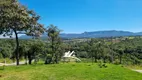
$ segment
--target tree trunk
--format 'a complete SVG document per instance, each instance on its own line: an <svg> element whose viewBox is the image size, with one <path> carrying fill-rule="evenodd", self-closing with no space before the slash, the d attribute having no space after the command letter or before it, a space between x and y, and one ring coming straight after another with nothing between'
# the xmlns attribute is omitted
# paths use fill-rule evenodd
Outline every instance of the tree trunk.
<svg viewBox="0 0 142 80"><path fill-rule="evenodd" d="M55 57L55 61L57 65L58 63L58 57L56 53Z"/></svg>
<svg viewBox="0 0 142 80"><path fill-rule="evenodd" d="M32 59L30 57L29 62L30 66L32 63Z"/></svg>
<svg viewBox="0 0 142 80"><path fill-rule="evenodd" d="M28 52L28 61L29 59L28 63L31 64L32 63L32 59L31 54L32 53Z"/></svg>
<svg viewBox="0 0 142 80"><path fill-rule="evenodd" d="M27 55L25 55L25 62L26 66L27 64L28 59L27 61Z"/></svg>
<svg viewBox="0 0 142 80"><path fill-rule="evenodd" d="M46 57L45 62L44 64L48 64L48 60L47 62L48 59Z"/></svg>
<svg viewBox="0 0 142 80"><path fill-rule="evenodd" d="M122 61L122 55L119 56L120 62L119 62L121 65Z"/></svg>
<svg viewBox="0 0 142 80"><path fill-rule="evenodd" d="M16 38L16 64L19 65L19 43L18 34L15 28L14 31Z"/></svg>
<svg viewBox="0 0 142 80"><path fill-rule="evenodd" d="M50 64L52 60L52 58L48 58L46 57L44 65L45 64Z"/></svg>

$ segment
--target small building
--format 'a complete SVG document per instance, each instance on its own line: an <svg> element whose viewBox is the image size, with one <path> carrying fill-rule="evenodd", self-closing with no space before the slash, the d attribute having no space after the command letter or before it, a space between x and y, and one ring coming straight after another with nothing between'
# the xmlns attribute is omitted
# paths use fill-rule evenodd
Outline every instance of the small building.
<svg viewBox="0 0 142 80"><path fill-rule="evenodd" d="M69 52L65 52L63 58L62 56L62 60L60 61L67 62L80 62L81 60L75 56L75 52L73 50L72 52L68 51Z"/></svg>

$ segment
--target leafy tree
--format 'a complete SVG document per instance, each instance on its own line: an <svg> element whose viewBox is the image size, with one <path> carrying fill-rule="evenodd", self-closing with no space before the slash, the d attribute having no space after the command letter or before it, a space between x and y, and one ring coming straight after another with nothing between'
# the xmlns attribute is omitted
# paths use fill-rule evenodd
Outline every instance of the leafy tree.
<svg viewBox="0 0 142 80"><path fill-rule="evenodd" d="M36 36L41 34L41 32L42 34L44 30L42 26L42 25L37 22L39 20L39 16L34 13L33 11L29 10L23 5L22 5L16 0L1 0L0 3L0 34L3 34L4 36L8 35L6 36L12 36L13 32L15 34L16 44L16 50L15 52L17 65L19 65L19 45L18 32L19 34L22 30L22 32L24 31L27 35Z"/></svg>
<svg viewBox="0 0 142 80"><path fill-rule="evenodd" d="M59 36L59 35L61 31L61 30L58 29L57 26L52 25L48 26L48 29L46 30L48 37L48 38L51 43L51 50L52 48L51 53L51 58L52 56L51 62L53 63L57 62L55 63L58 63L58 54L59 56L58 51L59 45L61 44L61 40Z"/></svg>
<svg viewBox="0 0 142 80"><path fill-rule="evenodd" d="M28 47L29 45L29 48L26 54L27 58L28 58L29 64L31 64L33 59L35 60L35 62L38 60L39 56L43 54L44 49L45 50L44 46L45 48L45 43L39 40L32 40L31 42L30 40Z"/></svg>

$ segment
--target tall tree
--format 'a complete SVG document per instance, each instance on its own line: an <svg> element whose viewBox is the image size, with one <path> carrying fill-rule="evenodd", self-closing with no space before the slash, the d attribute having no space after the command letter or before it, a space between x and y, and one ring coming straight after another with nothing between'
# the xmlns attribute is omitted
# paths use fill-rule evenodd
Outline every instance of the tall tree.
<svg viewBox="0 0 142 80"><path fill-rule="evenodd" d="M61 42L61 40L59 36L59 35L61 31L61 30L58 29L57 26L51 25L49 26L48 27L47 32L48 38L51 43L51 50L52 48L51 55L52 59L51 62L56 63L54 62L58 63L58 57L59 53L58 55L58 49Z"/></svg>
<svg viewBox="0 0 142 80"><path fill-rule="evenodd" d="M15 52L17 65L19 65L19 46L18 33L22 32L21 31L26 33L27 35L36 36L37 36L36 34L40 35L40 34L44 32L43 26L36 21L38 21L40 17L33 12L34 11L29 10L23 5L22 5L17 1L19 0L1 0L0 3L0 34L2 34L6 36L12 36L14 32L15 36L16 42L16 50ZM34 31L33 29L34 27Z"/></svg>

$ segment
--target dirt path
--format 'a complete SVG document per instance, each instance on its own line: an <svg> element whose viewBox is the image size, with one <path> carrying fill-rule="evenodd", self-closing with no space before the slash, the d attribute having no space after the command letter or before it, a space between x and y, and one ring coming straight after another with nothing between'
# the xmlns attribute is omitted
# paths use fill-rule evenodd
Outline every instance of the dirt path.
<svg viewBox="0 0 142 80"><path fill-rule="evenodd" d="M142 73L142 70L132 70L140 73Z"/></svg>
<svg viewBox="0 0 142 80"><path fill-rule="evenodd" d="M0 66L4 66L2 65L9 66L16 65L16 63L11 63L9 64L5 63L7 64L3 63L0 63ZM21 62L18 63L20 64L25 64L25 62L23 61Z"/></svg>

